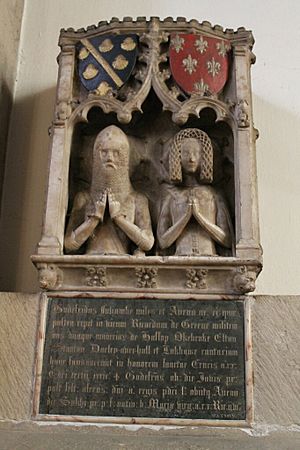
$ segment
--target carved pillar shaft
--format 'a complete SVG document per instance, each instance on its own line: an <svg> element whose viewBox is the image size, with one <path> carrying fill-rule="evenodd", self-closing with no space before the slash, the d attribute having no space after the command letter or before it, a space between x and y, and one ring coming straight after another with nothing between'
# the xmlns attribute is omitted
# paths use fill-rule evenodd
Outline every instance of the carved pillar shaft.
<svg viewBox="0 0 300 450"><path fill-rule="evenodd" d="M68 198L68 180L69 160L71 141L71 134L68 128L67 122L72 110L71 104L73 95L73 86L75 53L75 49L74 45L62 46L62 51L59 57L59 66L58 83L56 104L52 129L52 139L50 145L52 152L50 156L49 177L46 205L46 210L44 220L42 238L38 245L38 254L62 254L63 250L63 241L65 220Z"/></svg>
<svg viewBox="0 0 300 450"><path fill-rule="evenodd" d="M235 174L236 206L236 256L243 258L248 257L260 259L261 255L261 249L259 243L258 212L257 189L256 177L257 179L256 166L255 141L252 118L252 104L251 91L250 68L252 54L248 44L234 46L234 69L236 84L236 103L235 112L237 127L235 137Z"/></svg>

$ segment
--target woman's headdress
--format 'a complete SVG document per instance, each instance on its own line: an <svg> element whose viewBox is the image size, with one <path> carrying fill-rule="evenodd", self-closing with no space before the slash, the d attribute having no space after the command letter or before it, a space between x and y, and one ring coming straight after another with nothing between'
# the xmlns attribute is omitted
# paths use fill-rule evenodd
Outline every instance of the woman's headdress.
<svg viewBox="0 0 300 450"><path fill-rule="evenodd" d="M201 145L201 147L200 181L204 183L212 183L213 179L213 150L211 141L208 135L203 131L196 128L189 128L182 130L175 135L172 142L169 155L169 170L170 180L176 182L182 182L181 151L181 147L184 140L192 138L198 140Z"/></svg>

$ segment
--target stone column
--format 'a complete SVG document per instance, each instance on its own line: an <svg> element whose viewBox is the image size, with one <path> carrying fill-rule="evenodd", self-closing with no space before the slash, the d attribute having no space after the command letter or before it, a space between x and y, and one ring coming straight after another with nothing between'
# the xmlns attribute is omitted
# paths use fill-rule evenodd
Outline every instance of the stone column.
<svg viewBox="0 0 300 450"><path fill-rule="evenodd" d="M235 94L236 100L234 113L236 120L235 143L235 168L236 222L236 256L242 258L251 258L260 260L262 252L259 242L258 209L257 188L256 155L255 149L256 131L253 127L252 114L251 80L250 79L250 66L253 61L254 56L251 51L252 37L249 44L249 34L246 39L233 44L233 71L235 79Z"/></svg>
<svg viewBox="0 0 300 450"><path fill-rule="evenodd" d="M59 65L56 105L52 127L50 149L50 155L49 178L42 237L38 245L38 254L46 254L59 255L63 253L63 243L65 220L68 201L68 178L70 151L71 146L72 132L71 128L68 124L68 119L72 112L73 88L73 84L75 60L75 46L69 44L62 45L62 49L58 59Z"/></svg>

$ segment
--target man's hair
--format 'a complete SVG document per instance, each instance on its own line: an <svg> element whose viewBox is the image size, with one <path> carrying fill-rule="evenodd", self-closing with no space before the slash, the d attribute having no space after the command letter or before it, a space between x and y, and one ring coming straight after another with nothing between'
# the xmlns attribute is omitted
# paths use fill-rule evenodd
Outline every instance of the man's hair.
<svg viewBox="0 0 300 450"><path fill-rule="evenodd" d="M200 180L204 183L212 183L213 179L213 150L211 141L208 135L203 131L196 128L189 128L182 130L175 135L172 142L169 155L169 172L170 180L176 182L182 182L181 150L182 143L186 139L196 139L201 145L201 149Z"/></svg>

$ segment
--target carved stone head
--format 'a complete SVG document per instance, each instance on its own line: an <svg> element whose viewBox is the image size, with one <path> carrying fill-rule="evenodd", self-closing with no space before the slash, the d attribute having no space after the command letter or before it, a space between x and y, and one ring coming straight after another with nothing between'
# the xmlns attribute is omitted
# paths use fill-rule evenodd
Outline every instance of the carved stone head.
<svg viewBox="0 0 300 450"><path fill-rule="evenodd" d="M111 125L102 130L97 136L95 141L94 148L94 160L100 159L100 164L103 169L108 171L117 169L124 166L128 168L129 164L129 144L128 139L125 133L119 128L114 125Z"/></svg>
<svg viewBox="0 0 300 450"><path fill-rule="evenodd" d="M93 153L92 187L91 188L92 191L101 191L105 188L110 187L114 187L116 192L120 190L124 187L129 185L129 153L130 151L128 139L126 135L121 129L114 125L112 125L103 129L97 136L94 144Z"/></svg>
<svg viewBox="0 0 300 450"><path fill-rule="evenodd" d="M246 266L241 266L243 267L238 268L237 273L234 278L234 285L235 289L242 293L250 292L255 290L255 285L257 274L254 270L248 270Z"/></svg>
<svg viewBox="0 0 300 450"><path fill-rule="evenodd" d="M211 183L213 179L213 150L211 141L207 134L201 130L194 128L188 128L177 133L174 138L171 147L169 155L169 166L170 180L176 182L182 182L182 170L192 172L196 172L199 168L199 177L201 182L206 183Z"/></svg>
<svg viewBox="0 0 300 450"><path fill-rule="evenodd" d="M56 267L55 265L42 263L38 266L39 272L39 281L41 289L45 289L48 290L57 288L61 282L62 281L62 277L61 270Z"/></svg>

